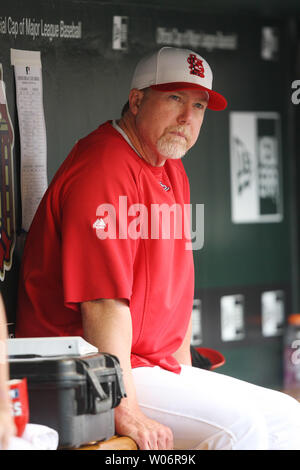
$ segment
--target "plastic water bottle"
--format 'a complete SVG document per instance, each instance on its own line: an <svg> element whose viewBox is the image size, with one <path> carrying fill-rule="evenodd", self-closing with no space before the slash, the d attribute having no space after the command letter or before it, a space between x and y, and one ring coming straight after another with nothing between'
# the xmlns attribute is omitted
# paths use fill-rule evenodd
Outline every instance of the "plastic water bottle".
<svg viewBox="0 0 300 470"><path fill-rule="evenodd" d="M293 314L288 317L288 323L284 337L284 387L288 389L299 387L300 389L300 314Z"/></svg>

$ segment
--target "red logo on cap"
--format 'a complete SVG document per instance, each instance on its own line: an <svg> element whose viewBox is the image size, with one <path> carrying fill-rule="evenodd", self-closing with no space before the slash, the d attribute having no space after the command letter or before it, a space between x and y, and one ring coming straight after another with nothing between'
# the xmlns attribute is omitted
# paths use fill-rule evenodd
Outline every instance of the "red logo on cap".
<svg viewBox="0 0 300 470"><path fill-rule="evenodd" d="M190 74L193 74L203 78L205 77L204 70L203 61L200 59L194 54L190 54L187 60L189 64L190 72Z"/></svg>

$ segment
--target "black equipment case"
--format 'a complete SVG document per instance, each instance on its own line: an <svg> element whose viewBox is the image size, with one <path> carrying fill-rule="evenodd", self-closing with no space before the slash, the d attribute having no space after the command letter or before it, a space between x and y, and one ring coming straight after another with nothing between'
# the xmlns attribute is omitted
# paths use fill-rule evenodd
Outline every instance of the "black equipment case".
<svg viewBox="0 0 300 470"><path fill-rule="evenodd" d="M78 447L86 443L108 439L115 434L114 419L114 409L120 402L125 393L121 371L118 359L114 356L107 354L94 354L83 356L62 356L34 358L25 357L14 359L10 357L10 379L17 379L27 377L29 400L30 423L47 425L59 432L59 448Z"/></svg>

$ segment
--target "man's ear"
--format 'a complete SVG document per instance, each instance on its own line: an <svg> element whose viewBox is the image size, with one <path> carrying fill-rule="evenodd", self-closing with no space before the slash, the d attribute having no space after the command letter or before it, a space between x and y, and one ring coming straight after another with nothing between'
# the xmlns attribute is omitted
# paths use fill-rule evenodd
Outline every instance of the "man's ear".
<svg viewBox="0 0 300 470"><path fill-rule="evenodd" d="M137 115L140 106L144 96L144 92L140 90L136 89L132 89L129 94L129 107L131 111L134 115Z"/></svg>

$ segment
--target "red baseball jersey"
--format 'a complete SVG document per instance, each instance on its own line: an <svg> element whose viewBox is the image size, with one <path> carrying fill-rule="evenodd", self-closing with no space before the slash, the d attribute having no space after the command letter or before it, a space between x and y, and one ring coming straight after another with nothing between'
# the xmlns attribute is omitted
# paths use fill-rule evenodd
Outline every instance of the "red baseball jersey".
<svg viewBox="0 0 300 470"><path fill-rule="evenodd" d="M172 355L180 346L187 330L192 308L194 292L194 272L189 230L189 185L187 176L180 160L167 160L163 167L153 167L138 155L111 123L107 122L77 143L54 177L38 208L27 237L22 263L19 292L16 337L66 336L83 336L80 302L103 298L128 299L132 318L133 333L131 362L133 367L158 365L174 372L180 372L180 366Z"/></svg>

